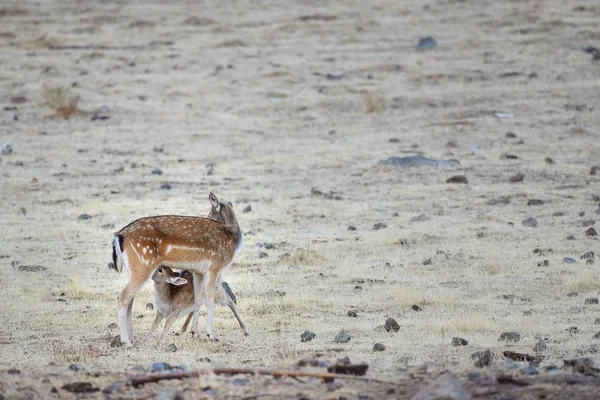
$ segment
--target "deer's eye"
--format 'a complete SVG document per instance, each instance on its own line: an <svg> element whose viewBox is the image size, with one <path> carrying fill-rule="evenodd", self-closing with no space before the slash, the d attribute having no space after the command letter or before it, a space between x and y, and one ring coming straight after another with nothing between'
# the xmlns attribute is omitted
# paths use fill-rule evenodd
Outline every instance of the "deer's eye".
<svg viewBox="0 0 600 400"><path fill-rule="evenodd" d="M159 268L158 271L159 273L163 273L163 272L162 268Z"/></svg>

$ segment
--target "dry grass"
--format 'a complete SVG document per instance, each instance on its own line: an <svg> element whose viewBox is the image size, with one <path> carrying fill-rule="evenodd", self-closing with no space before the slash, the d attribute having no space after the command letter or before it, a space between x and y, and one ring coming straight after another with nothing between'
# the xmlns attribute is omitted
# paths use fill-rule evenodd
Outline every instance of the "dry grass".
<svg viewBox="0 0 600 400"><path fill-rule="evenodd" d="M469 0L440 11L433 6L421 22L422 8L410 2L389 2L382 8L355 2L356 12L348 12L348 4L327 4L327 14L337 17L327 21L299 21L304 6L251 8L215 3L203 10L202 19L182 21L181 10L169 2L151 7L133 0L116 17L96 2L77 12L56 2L20 2L23 13L2 17L2 30L19 38L39 34L39 19L29 15L43 11L46 36L69 37L68 44L101 44L109 49L36 51L35 58L22 47L0 41L0 93L23 96L30 101L0 115L0 121L11 141L14 153L1 156L0 223L3 233L0 262L0 292L12 302L0 308L2 354L0 367L79 363L120 370L161 360L193 367L234 365L291 367L299 358L350 359L371 362L373 372L396 369L399 363L448 362L471 365L470 354L485 347L500 353L509 346L497 339L504 330L519 330L523 339L510 349L530 353L537 337L550 338L545 363L560 363L561 357L588 354L598 328L594 323L599 306L583 304L586 297L597 297L600 286L596 265L587 265L579 256L597 248L598 240L584 235L583 221L597 218L599 177L588 174L600 150L591 134L598 123L596 64L581 49L582 36L596 29L595 20L557 0L531 12L525 1L489 5ZM252 335L244 337L229 309L219 308L215 320L221 344L170 335L161 347L153 343L127 350L110 345L117 333L117 297L127 280L107 268L112 233L138 217L161 214L204 215L208 210L208 191L235 202L245 242L227 276ZM377 167L379 159L409 154L460 159L461 166L450 169ZM134 332L139 338L149 330L154 314L145 307L154 297L149 284L134 303ZM92 121L88 118L63 119L78 110L78 92L91 104L108 105L110 118ZM451 39L424 53L413 50L415 40L425 32L445 32ZM402 328L393 335L377 328L392 316ZM353 335L348 344L334 343L333 338L343 328ZM521 30L513 15L531 16L531 29ZM447 178L465 173L469 185L446 184ZM469 340L469 346L454 348L449 343L455 334ZM557 18L577 25L577 31L546 23ZM312 342L300 343L300 335L307 328L318 335ZM160 25L130 28L131 21L158 21ZM531 216L538 220L538 228L524 227L521 222ZM38 82L63 82L45 90L45 100ZM60 119L45 120L46 102ZM122 48L124 38L141 48L137 52ZM44 271L20 270L21 265L45 265ZM372 353L376 341L388 346L384 353ZM508 180L519 171L526 177L520 184ZM532 197L544 200L544 205L527 206ZM511 118L497 118L496 111L513 113ZM174 44L152 44L158 36ZM165 351L170 342L178 345L175 353ZM576 335L564 331L572 325L580 329ZM553 250L543 254L533 253L536 248ZM563 263L565 257L575 258L576 264ZM509 202L493 203L503 195Z"/></svg>

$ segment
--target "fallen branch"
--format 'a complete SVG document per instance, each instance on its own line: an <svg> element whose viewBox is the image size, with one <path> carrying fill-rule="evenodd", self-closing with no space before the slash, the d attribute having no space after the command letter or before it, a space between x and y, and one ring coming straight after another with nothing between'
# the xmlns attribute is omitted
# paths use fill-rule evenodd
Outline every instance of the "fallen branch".
<svg viewBox="0 0 600 400"><path fill-rule="evenodd" d="M301 371L278 370L270 369L236 368L217 368L213 369L206 369L194 371L164 373L142 376L134 376L129 379L133 386L139 386L148 383L158 382L164 380L176 379L195 378L202 375L213 374L219 375L224 374L239 374L266 375L276 377L293 377L291 378L306 377L319 378L326 382L330 382L336 379L357 380L385 384L396 384L396 382L381 380L373 378L351 375L332 373Z"/></svg>

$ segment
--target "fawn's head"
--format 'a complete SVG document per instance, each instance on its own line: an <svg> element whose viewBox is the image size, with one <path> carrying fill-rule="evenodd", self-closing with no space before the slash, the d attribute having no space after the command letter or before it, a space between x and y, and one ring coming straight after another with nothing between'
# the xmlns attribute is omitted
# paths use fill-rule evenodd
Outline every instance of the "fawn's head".
<svg viewBox="0 0 600 400"><path fill-rule="evenodd" d="M178 286L181 285L185 285L188 281L181 277L179 273L173 271L170 267L161 266L157 268L152 277L153 281L158 284L166 284L166 283Z"/></svg>
<svg viewBox="0 0 600 400"><path fill-rule="evenodd" d="M208 218L216 221L221 223L225 225L232 225L237 222L235 214L233 210L233 206L231 202L225 202L227 203L220 202L214 193L210 192L209 196L209 200L211 204L211 209L208 215Z"/></svg>

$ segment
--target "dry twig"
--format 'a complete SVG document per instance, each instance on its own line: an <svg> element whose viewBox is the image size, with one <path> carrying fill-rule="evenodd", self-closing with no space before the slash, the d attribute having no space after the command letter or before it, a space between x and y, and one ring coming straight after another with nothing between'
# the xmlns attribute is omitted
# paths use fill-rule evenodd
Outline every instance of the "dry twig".
<svg viewBox="0 0 600 400"><path fill-rule="evenodd" d="M330 382L336 379L357 380L385 384L397 384L395 382L366 377L350 375L331 373L304 371L295 371L267 369L239 368L216 368L214 369L206 369L184 372L175 372L131 377L130 380L133 386L139 386L148 383L158 382L162 380L191 378L198 377L202 375L213 374L221 375L222 374L240 374L267 375L275 377L290 377L294 378L303 377L308 377L319 378L326 382Z"/></svg>

